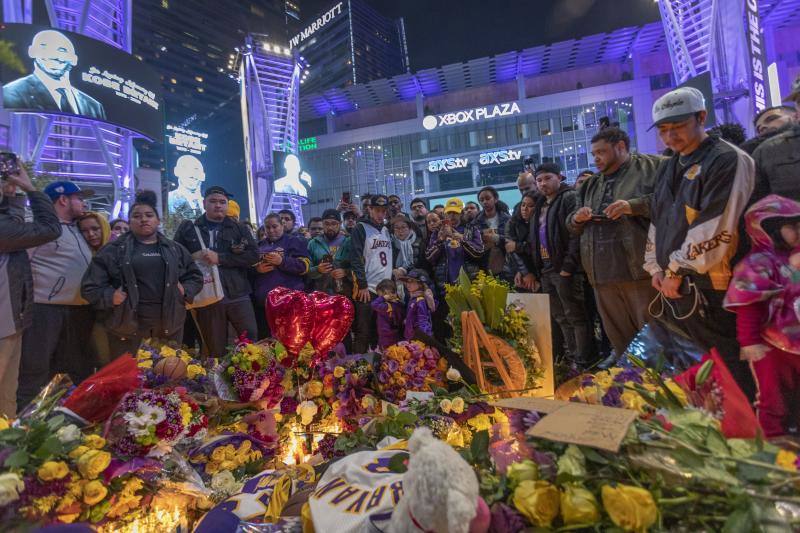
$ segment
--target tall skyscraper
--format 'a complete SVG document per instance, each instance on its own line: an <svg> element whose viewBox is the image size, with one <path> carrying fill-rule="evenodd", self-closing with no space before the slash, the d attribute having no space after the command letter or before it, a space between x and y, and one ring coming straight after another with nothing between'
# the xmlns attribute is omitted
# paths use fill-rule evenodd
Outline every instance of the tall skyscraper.
<svg viewBox="0 0 800 533"><path fill-rule="evenodd" d="M216 171L244 174L244 158L238 83L234 77L236 70L232 62L237 48L243 45L247 34L252 32L264 34L284 43L299 27L300 9L297 0L194 0L190 2L175 0L137 0L133 5L133 53L152 67L160 74L164 90L165 123L208 133L208 158L217 167ZM139 143L140 166L158 168L169 173L163 144Z"/></svg>
<svg viewBox="0 0 800 533"><path fill-rule="evenodd" d="M393 20L382 15L362 0L336 0L326 10L304 21L300 30L290 37L289 43L292 48L296 48L310 66L308 75L303 82L302 93L308 94L389 77L406 72L409 67L403 18Z"/></svg>

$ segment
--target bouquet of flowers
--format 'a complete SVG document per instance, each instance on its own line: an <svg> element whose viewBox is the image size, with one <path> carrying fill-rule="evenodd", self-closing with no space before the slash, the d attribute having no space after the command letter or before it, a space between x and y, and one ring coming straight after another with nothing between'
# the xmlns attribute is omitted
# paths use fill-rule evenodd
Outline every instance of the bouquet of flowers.
<svg viewBox="0 0 800 533"><path fill-rule="evenodd" d="M376 378L378 388L388 402L396 402L404 400L408 391L430 391L433 386L444 386L444 374L448 367L446 360L440 356L437 350L418 341L403 341L387 348L381 360Z"/></svg>
<svg viewBox="0 0 800 533"><path fill-rule="evenodd" d="M610 407L622 407L639 411L641 413L652 413L656 408L646 401L647 396L639 393L642 392L655 394L660 393L660 376L641 367L633 366L625 368L616 367L593 374L586 374L575 379L579 381L580 387L571 395L570 400L603 405ZM678 405L687 405L687 397L684 389L671 379L667 378L664 382L666 389L678 401Z"/></svg>
<svg viewBox="0 0 800 533"><path fill-rule="evenodd" d="M285 367L279 362L286 358L288 354L284 346L276 341L256 343L242 337L215 371L216 375L215 381L218 394L225 400L238 400L244 402L265 401L268 406L273 406L280 400L284 391L281 385L285 372ZM228 392L232 387L235 396Z"/></svg>
<svg viewBox="0 0 800 533"><path fill-rule="evenodd" d="M333 402L335 415L347 424L358 427L358 417L373 410L377 404L377 400L371 387L373 368L368 360L360 356L336 357L328 361L320 369L323 387L323 396Z"/></svg>
<svg viewBox="0 0 800 533"><path fill-rule="evenodd" d="M226 497L240 489L244 480L264 470L268 459L272 457L272 450L244 434L235 434L231 435L221 435L212 439L189 453L190 464L194 467L205 481L210 482L211 489L221 497Z"/></svg>
<svg viewBox="0 0 800 533"><path fill-rule="evenodd" d="M161 457L183 440L194 437L201 438L208 423L208 419L195 402L181 389L148 390L140 389L125 396L107 422L105 431L114 451L123 456L135 457L148 456Z"/></svg>
<svg viewBox="0 0 800 533"><path fill-rule="evenodd" d="M194 352L183 347L178 348L152 340L147 340L142 342L137 352L137 360L139 368L143 371L145 385L149 388L157 388L168 384L172 386L181 386L192 392L206 393L211 391L212 385L202 361L196 358Z"/></svg>

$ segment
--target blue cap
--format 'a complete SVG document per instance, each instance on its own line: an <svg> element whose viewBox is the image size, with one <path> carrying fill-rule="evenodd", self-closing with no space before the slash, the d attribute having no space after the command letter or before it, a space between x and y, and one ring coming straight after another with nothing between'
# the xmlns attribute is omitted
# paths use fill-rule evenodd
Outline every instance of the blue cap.
<svg viewBox="0 0 800 533"><path fill-rule="evenodd" d="M82 189L77 185L70 181L56 181L48 184L45 188L43 192L50 197L53 202L63 195L68 195L66 196L77 194L84 198L90 197L94 195L94 191L89 189Z"/></svg>

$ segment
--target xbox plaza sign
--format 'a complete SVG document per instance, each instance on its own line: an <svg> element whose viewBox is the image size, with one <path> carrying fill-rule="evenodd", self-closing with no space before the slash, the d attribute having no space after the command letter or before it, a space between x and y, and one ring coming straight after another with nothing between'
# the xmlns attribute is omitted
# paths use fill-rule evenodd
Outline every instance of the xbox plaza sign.
<svg viewBox="0 0 800 533"><path fill-rule="evenodd" d="M451 112L435 115L428 115L423 118L422 124L425 129L430 131L441 127L465 124L520 114L521 110L517 102L511 102L468 109L455 112Z"/></svg>

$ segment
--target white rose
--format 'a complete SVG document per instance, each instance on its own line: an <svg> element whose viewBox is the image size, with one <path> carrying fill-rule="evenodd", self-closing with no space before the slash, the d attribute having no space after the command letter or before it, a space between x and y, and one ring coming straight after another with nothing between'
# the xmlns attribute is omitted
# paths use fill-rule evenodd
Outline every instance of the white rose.
<svg viewBox="0 0 800 533"><path fill-rule="evenodd" d="M456 382L461 380L462 377L459 370L453 367L451 367L447 370L446 374L446 378L450 381Z"/></svg>
<svg viewBox="0 0 800 533"><path fill-rule="evenodd" d="M77 426L73 424L68 425L64 426L57 430L56 435L60 442L65 443L77 441L81 438L81 434L80 430Z"/></svg>
<svg viewBox="0 0 800 533"><path fill-rule="evenodd" d="M212 490L222 492L229 495L236 493L240 490L242 484L238 483L231 472L227 470L223 470L214 474L211 479L211 486Z"/></svg>
<svg viewBox="0 0 800 533"><path fill-rule="evenodd" d="M301 416L301 423L304 425L309 425L318 411L317 405L312 401L307 400L302 402L297 406L296 413Z"/></svg>
<svg viewBox="0 0 800 533"><path fill-rule="evenodd" d="M16 473L5 473L0 475L0 506L3 506L19 499L19 493L24 490L25 485L21 478Z"/></svg>
<svg viewBox="0 0 800 533"><path fill-rule="evenodd" d="M446 414L450 413L452 407L452 403L451 400L445 398L439 402L439 406L442 412Z"/></svg>

